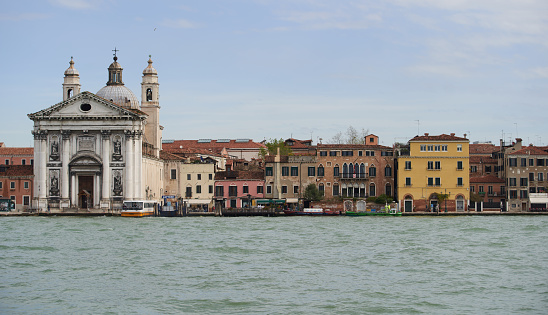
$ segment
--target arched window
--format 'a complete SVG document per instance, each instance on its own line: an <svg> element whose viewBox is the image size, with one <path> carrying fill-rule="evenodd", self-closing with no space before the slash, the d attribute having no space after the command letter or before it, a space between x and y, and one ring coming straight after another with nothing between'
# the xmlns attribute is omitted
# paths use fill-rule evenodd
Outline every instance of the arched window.
<svg viewBox="0 0 548 315"><path fill-rule="evenodd" d="M388 182L385 187L385 193L387 196L391 196L392 192L391 186Z"/></svg>
<svg viewBox="0 0 548 315"><path fill-rule="evenodd" d="M68 89L67 92L67 98L71 98L73 95L73 91L72 89Z"/></svg>
<svg viewBox="0 0 548 315"><path fill-rule="evenodd" d="M345 197L349 194L347 192L347 188L346 184L342 184L342 187L341 194L344 198Z"/></svg>
<svg viewBox="0 0 548 315"><path fill-rule="evenodd" d="M369 189L369 196L376 196L376 188L374 183L371 183Z"/></svg>
<svg viewBox="0 0 548 315"><path fill-rule="evenodd" d="M324 196L325 190L324 184L322 183L320 183L318 187L318 189L321 195Z"/></svg>
<svg viewBox="0 0 548 315"><path fill-rule="evenodd" d="M323 177L325 172L324 173L324 169L323 165L320 165L318 168L318 172L317 176L322 177Z"/></svg>
<svg viewBox="0 0 548 315"><path fill-rule="evenodd" d="M348 167L346 163L344 163L343 166L343 178L348 178Z"/></svg>
<svg viewBox="0 0 548 315"><path fill-rule="evenodd" d="M391 166L387 165L385 168L385 177L391 177L392 175L392 170Z"/></svg>
<svg viewBox="0 0 548 315"><path fill-rule="evenodd" d="M338 164L334 166L333 173L335 177L339 177L340 175L339 165Z"/></svg>
<svg viewBox="0 0 548 315"><path fill-rule="evenodd" d="M146 101L151 101L152 99L152 91L149 87L146 92Z"/></svg>
<svg viewBox="0 0 548 315"><path fill-rule="evenodd" d="M361 178L365 178L365 165L362 163L360 166L360 172L359 177Z"/></svg>
<svg viewBox="0 0 548 315"><path fill-rule="evenodd" d="M362 183L360 186L359 195L361 197L366 197L366 191L365 184Z"/></svg>
<svg viewBox="0 0 548 315"><path fill-rule="evenodd" d="M376 175L376 167L372 166L370 167L369 168L369 176L371 177L375 177Z"/></svg>

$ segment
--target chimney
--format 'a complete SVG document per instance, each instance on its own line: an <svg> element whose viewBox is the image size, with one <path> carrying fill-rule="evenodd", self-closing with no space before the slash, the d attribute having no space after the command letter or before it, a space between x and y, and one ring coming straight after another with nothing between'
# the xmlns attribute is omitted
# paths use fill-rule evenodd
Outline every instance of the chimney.
<svg viewBox="0 0 548 315"><path fill-rule="evenodd" d="M429 133L424 133L424 136L429 136Z"/></svg>
<svg viewBox="0 0 548 315"><path fill-rule="evenodd" d="M450 133L450 136L455 136L455 133Z"/></svg>

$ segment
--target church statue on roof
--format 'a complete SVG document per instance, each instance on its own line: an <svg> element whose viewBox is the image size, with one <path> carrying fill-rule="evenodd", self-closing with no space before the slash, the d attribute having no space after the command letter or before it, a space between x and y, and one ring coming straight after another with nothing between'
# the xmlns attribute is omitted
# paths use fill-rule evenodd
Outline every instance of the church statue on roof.
<svg viewBox="0 0 548 315"><path fill-rule="evenodd" d="M113 61L108 68L108 82L95 94L87 91L81 92L80 75L76 69L74 60L71 56L68 69L64 73L62 102L28 115L34 123L32 132L34 136L34 186L33 207L41 209L120 209L124 200L160 199L163 185L161 173L162 165L159 155L161 148L161 127L159 121L159 87L157 71L152 66L152 60L149 55L148 65L143 71L141 87L141 103L130 89L125 86L122 80L123 69L118 61L117 50L115 48Z"/></svg>

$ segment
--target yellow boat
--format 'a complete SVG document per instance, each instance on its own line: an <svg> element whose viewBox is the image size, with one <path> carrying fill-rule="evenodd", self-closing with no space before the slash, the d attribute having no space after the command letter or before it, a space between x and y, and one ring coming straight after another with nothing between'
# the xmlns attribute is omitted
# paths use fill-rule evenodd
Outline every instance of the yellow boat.
<svg viewBox="0 0 548 315"><path fill-rule="evenodd" d="M121 213L121 217L138 217L155 216L155 210L157 206L157 202L149 200L133 200L131 201L124 201Z"/></svg>

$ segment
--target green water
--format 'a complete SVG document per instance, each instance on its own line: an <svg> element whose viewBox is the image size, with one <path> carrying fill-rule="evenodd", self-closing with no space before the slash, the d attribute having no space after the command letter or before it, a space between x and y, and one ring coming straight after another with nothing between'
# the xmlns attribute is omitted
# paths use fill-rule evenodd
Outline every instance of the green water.
<svg viewBox="0 0 548 315"><path fill-rule="evenodd" d="M0 219L0 313L7 314L252 314L364 314L370 313L419 314L545 314L548 309L548 216L536 217L319 217L160 218L72 217L9 217Z"/></svg>

